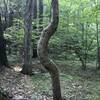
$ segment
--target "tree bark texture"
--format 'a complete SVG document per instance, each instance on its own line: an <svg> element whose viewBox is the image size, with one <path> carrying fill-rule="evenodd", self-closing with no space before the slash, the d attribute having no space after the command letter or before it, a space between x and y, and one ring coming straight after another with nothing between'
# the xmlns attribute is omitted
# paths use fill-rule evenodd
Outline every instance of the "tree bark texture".
<svg viewBox="0 0 100 100"><path fill-rule="evenodd" d="M39 0L39 30L42 31L43 29L43 0Z"/></svg>
<svg viewBox="0 0 100 100"><path fill-rule="evenodd" d="M33 0L33 19L37 19L37 0Z"/></svg>
<svg viewBox="0 0 100 100"><path fill-rule="evenodd" d="M32 17L33 11L32 13L33 9L32 8L33 4L33 0L27 0L26 5L26 11L24 21L25 26L24 31L25 31L24 40L24 63L22 71L23 74L31 74L32 72L32 51L31 53L32 49L31 43L32 35L32 21L33 15Z"/></svg>
<svg viewBox="0 0 100 100"><path fill-rule="evenodd" d="M3 30L3 26L1 18L1 14L0 17L0 68L2 69L3 66L8 67L8 61L6 51L6 40L4 38Z"/></svg>
<svg viewBox="0 0 100 100"><path fill-rule="evenodd" d="M61 93L60 83L59 74L56 64L48 57L48 44L51 37L55 32L57 30L59 19L59 9L58 0L52 0L52 20L50 24L42 31L39 42L38 43L37 50L38 56L40 60L40 61L47 71L50 73L52 81L53 93L53 100L62 100Z"/></svg>
<svg viewBox="0 0 100 100"><path fill-rule="evenodd" d="M38 15L37 12L37 0L33 0L33 19L34 23L33 28L34 30L37 29L37 21L36 23L37 15Z"/></svg>

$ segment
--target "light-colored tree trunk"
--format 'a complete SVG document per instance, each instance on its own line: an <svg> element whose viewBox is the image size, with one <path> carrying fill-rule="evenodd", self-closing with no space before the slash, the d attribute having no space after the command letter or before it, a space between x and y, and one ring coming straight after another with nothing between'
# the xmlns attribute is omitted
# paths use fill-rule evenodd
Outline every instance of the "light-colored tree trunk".
<svg viewBox="0 0 100 100"><path fill-rule="evenodd" d="M57 30L59 19L59 11L58 0L52 0L52 20L50 24L42 31L39 42L38 43L37 50L38 56L42 65L44 66L46 70L50 73L52 81L53 95L53 100L62 100L61 93L60 83L59 74L56 64L48 57L48 44L51 37L55 32Z"/></svg>
<svg viewBox="0 0 100 100"><path fill-rule="evenodd" d="M32 31L32 21L33 15L32 17L33 13L32 11L33 11L32 5L33 7L33 0L27 0L26 5L26 11L24 21L25 26L24 31L25 31L24 40L24 63L22 71L22 73L27 74L32 74L32 51L31 53L32 49L31 45Z"/></svg>

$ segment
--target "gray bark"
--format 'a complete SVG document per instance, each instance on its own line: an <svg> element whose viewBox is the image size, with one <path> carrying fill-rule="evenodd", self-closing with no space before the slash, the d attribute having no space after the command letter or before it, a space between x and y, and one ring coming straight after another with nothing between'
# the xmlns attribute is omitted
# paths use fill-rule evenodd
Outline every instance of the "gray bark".
<svg viewBox="0 0 100 100"><path fill-rule="evenodd" d="M37 21L36 23L37 15L37 0L33 0L33 18L34 22L33 29L37 29Z"/></svg>
<svg viewBox="0 0 100 100"><path fill-rule="evenodd" d="M37 17L37 0L33 0L33 19L36 19Z"/></svg>
<svg viewBox="0 0 100 100"><path fill-rule="evenodd" d="M24 31L25 31L24 40L24 63L22 71L22 73L27 74L32 74L32 60L31 47L32 49L31 45L32 31L32 16L33 18L32 13L33 0L27 0L26 5L27 3L26 7L26 11L24 21L25 26Z"/></svg>
<svg viewBox="0 0 100 100"><path fill-rule="evenodd" d="M40 29L38 30L42 31L43 29L43 0L39 0L39 27Z"/></svg>

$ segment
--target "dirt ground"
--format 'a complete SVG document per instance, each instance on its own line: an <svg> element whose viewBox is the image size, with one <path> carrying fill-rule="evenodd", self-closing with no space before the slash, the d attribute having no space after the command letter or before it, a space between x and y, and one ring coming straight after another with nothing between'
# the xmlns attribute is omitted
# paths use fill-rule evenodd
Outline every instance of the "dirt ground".
<svg viewBox="0 0 100 100"><path fill-rule="evenodd" d="M24 75L19 72L21 69L20 70L20 65L17 65L13 66L13 69L5 69L5 71L1 73L0 74L0 86L4 91L8 93L11 99L12 100L52 100L52 90L50 77L48 73L44 71L39 68L42 65L38 64L34 64L35 68L34 75L30 76ZM87 71L83 71L78 67L68 66L67 64L56 62L59 63L58 66L61 73L60 72L61 87L62 91L62 95L65 99L66 100L100 100L100 79L99 77L100 73L98 72L93 68L88 68Z"/></svg>

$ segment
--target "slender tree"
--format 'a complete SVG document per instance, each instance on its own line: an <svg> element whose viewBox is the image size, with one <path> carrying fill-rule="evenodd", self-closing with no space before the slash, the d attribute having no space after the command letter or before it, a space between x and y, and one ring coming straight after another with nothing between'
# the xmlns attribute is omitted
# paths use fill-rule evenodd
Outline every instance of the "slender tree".
<svg viewBox="0 0 100 100"><path fill-rule="evenodd" d="M8 5L7 4L8 0L7 1L7 2L4 0L3 2L4 6L4 10L1 10L0 15L0 66L4 68L3 66L8 67L9 67L7 56L6 51L6 42L7 42L5 38L4 37L4 31L8 28L12 26L13 22L13 13L9 12L11 13L8 13ZM2 21L2 19L3 19L3 20Z"/></svg>
<svg viewBox="0 0 100 100"><path fill-rule="evenodd" d="M32 1L34 0L27 0L26 5L26 11L24 21L25 26L24 31L25 31L24 40L24 63L22 71L23 74L32 74L32 57L31 48L32 50L31 44L32 30L32 20L33 16L31 15L33 15L33 11L32 7L34 2Z"/></svg>
<svg viewBox="0 0 100 100"><path fill-rule="evenodd" d="M86 52L85 41L84 43L85 39L85 29L84 25L85 27L84 23L81 23L81 27L82 35L82 48L83 46L82 58L81 63L82 61L82 69L85 70L86 68L86 56L85 58L86 54ZM87 41L87 40L86 39L86 41Z"/></svg>
<svg viewBox="0 0 100 100"><path fill-rule="evenodd" d="M37 0L33 0L33 19L37 19Z"/></svg>
<svg viewBox="0 0 100 100"><path fill-rule="evenodd" d="M9 13L9 16L8 27L11 27L13 25L13 21L14 13L12 9L11 9Z"/></svg>
<svg viewBox="0 0 100 100"><path fill-rule="evenodd" d="M5 21L6 25L5 23L5 28L9 27L8 26L9 20L8 8L8 4L7 6L8 0L6 3L6 0L4 0L4 15Z"/></svg>
<svg viewBox="0 0 100 100"><path fill-rule="evenodd" d="M33 28L34 30L37 29L37 21L36 23L37 17L37 0L33 0L33 19L34 23Z"/></svg>
<svg viewBox="0 0 100 100"><path fill-rule="evenodd" d="M8 66L8 61L6 53L6 39L5 41L4 36L3 32L4 34L3 28L3 24L1 18L1 14L0 16L0 67L3 68L3 66L8 67L9 65Z"/></svg>
<svg viewBox="0 0 100 100"><path fill-rule="evenodd" d="M99 39L99 27L98 20L98 16L96 16L96 32L97 44L97 66L98 64L97 68L100 69L100 52Z"/></svg>
<svg viewBox="0 0 100 100"><path fill-rule="evenodd" d="M59 11L58 0L52 0L52 20L50 24L45 28L44 29L41 34L40 39L38 43L37 49L38 55L39 58L41 63L50 74L51 76L52 81L53 93L53 100L62 100L61 93L60 82L59 77L59 73L56 65L48 56L48 44L51 37L55 32L57 30L59 19Z"/></svg>
<svg viewBox="0 0 100 100"><path fill-rule="evenodd" d="M39 28L40 31L43 30L43 0L39 0L39 27L40 29Z"/></svg>

